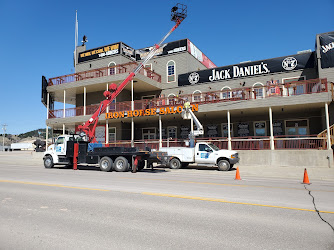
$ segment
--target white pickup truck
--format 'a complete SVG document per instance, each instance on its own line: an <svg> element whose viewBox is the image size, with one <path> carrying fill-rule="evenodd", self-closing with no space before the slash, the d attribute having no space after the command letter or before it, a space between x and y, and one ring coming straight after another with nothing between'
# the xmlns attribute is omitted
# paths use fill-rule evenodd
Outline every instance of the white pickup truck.
<svg viewBox="0 0 334 250"><path fill-rule="evenodd" d="M191 163L197 163L198 165L213 166L218 166L219 171L228 171L235 164L239 162L239 157L237 151L227 150L221 150L213 144L204 142L198 142L193 148L183 147L163 147L158 151L166 152L168 155L173 157L169 162L169 167L172 169L178 169L182 167L187 167Z"/></svg>

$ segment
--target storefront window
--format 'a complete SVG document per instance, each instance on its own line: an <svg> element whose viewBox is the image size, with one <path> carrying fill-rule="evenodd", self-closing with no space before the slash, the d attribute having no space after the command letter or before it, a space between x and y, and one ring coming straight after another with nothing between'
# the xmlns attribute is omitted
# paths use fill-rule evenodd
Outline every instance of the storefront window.
<svg viewBox="0 0 334 250"><path fill-rule="evenodd" d="M156 128L143 128L142 131L142 137L144 140L147 139L156 139Z"/></svg>
<svg viewBox="0 0 334 250"><path fill-rule="evenodd" d="M113 142L116 141L116 127L109 127L109 142Z"/></svg>
<svg viewBox="0 0 334 250"><path fill-rule="evenodd" d="M168 138L173 138L173 139L177 138L177 127L168 127Z"/></svg>
<svg viewBox="0 0 334 250"><path fill-rule="evenodd" d="M307 135L308 133L308 120L293 120L289 121L286 121L286 126L287 134L290 135Z"/></svg>
<svg viewBox="0 0 334 250"><path fill-rule="evenodd" d="M257 136L266 136L266 122L264 121L260 121L258 122L254 122L254 135Z"/></svg>
<svg viewBox="0 0 334 250"><path fill-rule="evenodd" d="M222 137L228 137L228 123L222 123ZM230 132L232 138L233 136L233 123L230 123Z"/></svg>

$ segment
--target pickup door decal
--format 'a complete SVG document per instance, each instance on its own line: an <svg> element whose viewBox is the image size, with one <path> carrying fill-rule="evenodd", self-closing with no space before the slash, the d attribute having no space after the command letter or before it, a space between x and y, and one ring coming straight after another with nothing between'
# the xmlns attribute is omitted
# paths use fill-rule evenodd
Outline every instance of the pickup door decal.
<svg viewBox="0 0 334 250"><path fill-rule="evenodd" d="M200 156L202 158L207 159L209 157L209 153L201 153Z"/></svg>
<svg viewBox="0 0 334 250"><path fill-rule="evenodd" d="M56 152L61 152L61 146L57 146L56 148Z"/></svg>

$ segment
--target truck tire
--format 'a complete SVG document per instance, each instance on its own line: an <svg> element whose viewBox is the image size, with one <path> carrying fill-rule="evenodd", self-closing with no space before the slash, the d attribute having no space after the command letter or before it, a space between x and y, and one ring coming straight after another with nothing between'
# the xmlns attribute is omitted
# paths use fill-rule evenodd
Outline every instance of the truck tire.
<svg viewBox="0 0 334 250"><path fill-rule="evenodd" d="M44 160L44 164L45 168L52 168L54 166L53 159L51 155L49 155L45 157Z"/></svg>
<svg viewBox="0 0 334 250"><path fill-rule="evenodd" d="M105 156L101 158L99 162L99 166L101 171L109 172L112 171L113 163L112 159L109 157Z"/></svg>
<svg viewBox="0 0 334 250"><path fill-rule="evenodd" d="M116 158L114 162L114 170L118 172L124 172L128 171L129 167L129 165L128 160L124 157L122 156L120 156Z"/></svg>
<svg viewBox="0 0 334 250"><path fill-rule="evenodd" d="M181 167L181 163L179 159L175 158L174 158L170 160L169 165L170 169L179 169Z"/></svg>
<svg viewBox="0 0 334 250"><path fill-rule="evenodd" d="M230 164L228 160L220 160L217 165L218 165L218 170L221 171L229 171L230 167Z"/></svg>

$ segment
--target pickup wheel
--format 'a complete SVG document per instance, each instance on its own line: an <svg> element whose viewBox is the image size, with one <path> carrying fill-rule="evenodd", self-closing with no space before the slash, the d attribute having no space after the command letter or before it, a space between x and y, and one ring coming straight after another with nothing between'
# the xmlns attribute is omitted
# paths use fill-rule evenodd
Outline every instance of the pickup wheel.
<svg viewBox="0 0 334 250"><path fill-rule="evenodd" d="M174 157L171 161L170 159L169 166L171 169L179 169L181 167L181 163L179 159L175 158Z"/></svg>
<svg viewBox="0 0 334 250"><path fill-rule="evenodd" d="M106 156L102 157L99 163L100 170L103 171L108 172L112 171L113 163L112 159L109 157Z"/></svg>
<svg viewBox="0 0 334 250"><path fill-rule="evenodd" d="M54 165L52 156L49 155L45 157L44 160L44 164L45 168L52 168Z"/></svg>
<svg viewBox="0 0 334 250"><path fill-rule="evenodd" d="M226 160L220 160L218 163L218 170L223 171L228 171L230 168L230 163Z"/></svg>
<svg viewBox="0 0 334 250"><path fill-rule="evenodd" d="M129 165L128 160L124 157L120 156L116 158L114 162L114 170L118 172L124 172L128 171L129 167Z"/></svg>

